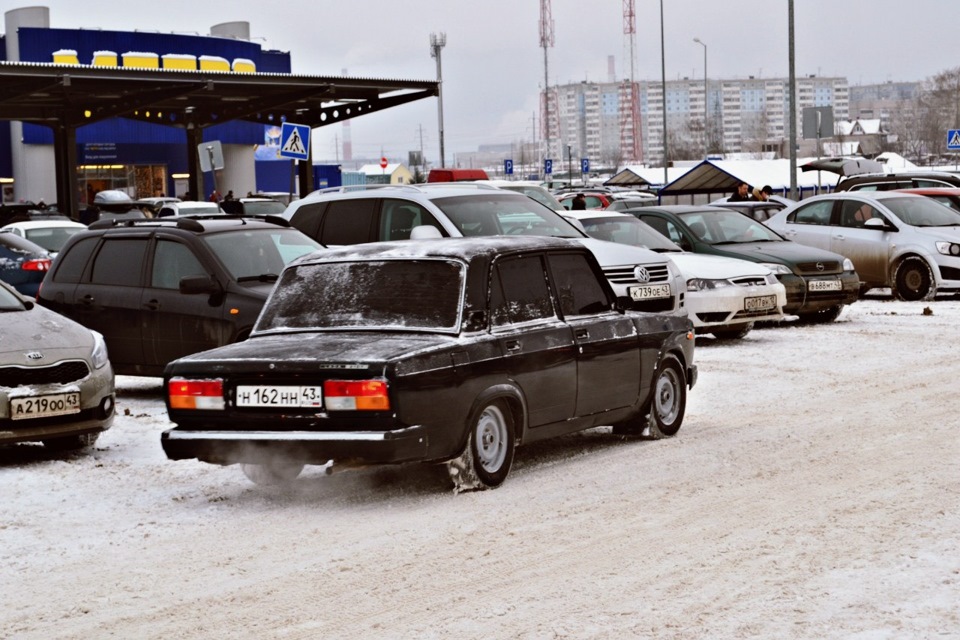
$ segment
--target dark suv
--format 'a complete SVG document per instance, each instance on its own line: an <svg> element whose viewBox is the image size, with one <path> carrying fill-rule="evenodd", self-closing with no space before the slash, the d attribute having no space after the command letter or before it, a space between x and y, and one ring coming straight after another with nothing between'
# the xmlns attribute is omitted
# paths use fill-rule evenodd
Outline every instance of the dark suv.
<svg viewBox="0 0 960 640"><path fill-rule="evenodd" d="M45 277L38 296L39 303L101 333L106 341L111 362L117 374L138 375L160 375L168 362L182 356L245 339L257 317L275 280L289 261L323 247L279 218L256 219L221 215L204 218L153 220L101 220L70 238Z"/></svg>

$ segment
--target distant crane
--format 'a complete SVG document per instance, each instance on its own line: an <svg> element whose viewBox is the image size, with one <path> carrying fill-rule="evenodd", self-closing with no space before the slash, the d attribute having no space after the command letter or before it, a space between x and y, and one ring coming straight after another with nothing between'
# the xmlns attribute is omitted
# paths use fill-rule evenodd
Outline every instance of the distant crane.
<svg viewBox="0 0 960 640"><path fill-rule="evenodd" d="M540 0L539 40L544 54L544 83L541 101L541 123L543 128L544 158L549 157L551 141L551 109L556 103L550 89L548 69L548 48L554 47L554 25L550 0Z"/></svg>
<svg viewBox="0 0 960 640"><path fill-rule="evenodd" d="M629 51L630 74L629 79L624 79L619 92L620 112L620 134L621 154L628 163L642 163L642 135L640 123L638 86L635 80L635 56L636 22L634 0L623 0L623 31L628 41Z"/></svg>

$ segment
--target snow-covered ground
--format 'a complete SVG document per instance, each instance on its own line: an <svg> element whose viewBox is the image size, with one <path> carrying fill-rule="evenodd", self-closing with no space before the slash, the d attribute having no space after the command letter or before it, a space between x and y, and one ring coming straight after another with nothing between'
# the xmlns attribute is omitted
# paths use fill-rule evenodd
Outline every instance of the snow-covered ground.
<svg viewBox="0 0 960 640"><path fill-rule="evenodd" d="M454 495L438 467L375 468L326 477L310 466L291 490L268 490L249 483L237 468L165 460L158 440L167 423L158 378L119 377L118 419L90 453L57 457L32 444L0 450L0 637L7 638L717 638L960 638L960 404L957 393L960 353L960 298L908 304L877 295L849 307L837 322L826 326L786 326L756 330L737 345L698 341L699 383L690 395L686 420L677 438L660 441L622 440L603 428L519 449L513 473L498 490Z"/></svg>

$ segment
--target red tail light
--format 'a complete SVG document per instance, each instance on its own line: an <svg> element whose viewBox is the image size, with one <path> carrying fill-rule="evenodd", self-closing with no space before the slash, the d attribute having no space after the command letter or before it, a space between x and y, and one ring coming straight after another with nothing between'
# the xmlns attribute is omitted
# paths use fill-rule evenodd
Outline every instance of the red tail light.
<svg viewBox="0 0 960 640"><path fill-rule="evenodd" d="M47 258L37 259L26 260L21 263L21 269L27 271L34 271L45 272L49 270L51 265L51 260Z"/></svg>
<svg viewBox="0 0 960 640"><path fill-rule="evenodd" d="M168 396L171 409L205 409L222 410L225 406L223 394L223 379L197 379L171 378L168 384Z"/></svg>
<svg viewBox="0 0 960 640"><path fill-rule="evenodd" d="M389 410L390 406L387 383L383 380L361 380L357 381L343 380L329 380L324 383L324 395L327 410L376 410L380 411Z"/></svg>

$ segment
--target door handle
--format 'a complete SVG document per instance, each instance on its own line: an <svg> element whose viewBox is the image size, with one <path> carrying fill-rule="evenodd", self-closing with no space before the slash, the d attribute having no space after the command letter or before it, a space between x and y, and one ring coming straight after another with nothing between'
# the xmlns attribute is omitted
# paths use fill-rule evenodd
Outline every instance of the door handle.
<svg viewBox="0 0 960 640"><path fill-rule="evenodd" d="M505 344L507 351L514 352L520 351L521 347L521 344L519 340L508 340Z"/></svg>
<svg viewBox="0 0 960 640"><path fill-rule="evenodd" d="M92 295L88 294L80 298L80 303L84 305L89 306L93 305L96 299Z"/></svg>
<svg viewBox="0 0 960 640"><path fill-rule="evenodd" d="M160 309L162 305L155 299L151 300L143 305L143 307L151 311L156 311Z"/></svg>
<svg viewBox="0 0 960 640"><path fill-rule="evenodd" d="M578 329L575 333L575 337L578 339L585 339L589 338L589 331L586 329Z"/></svg>

